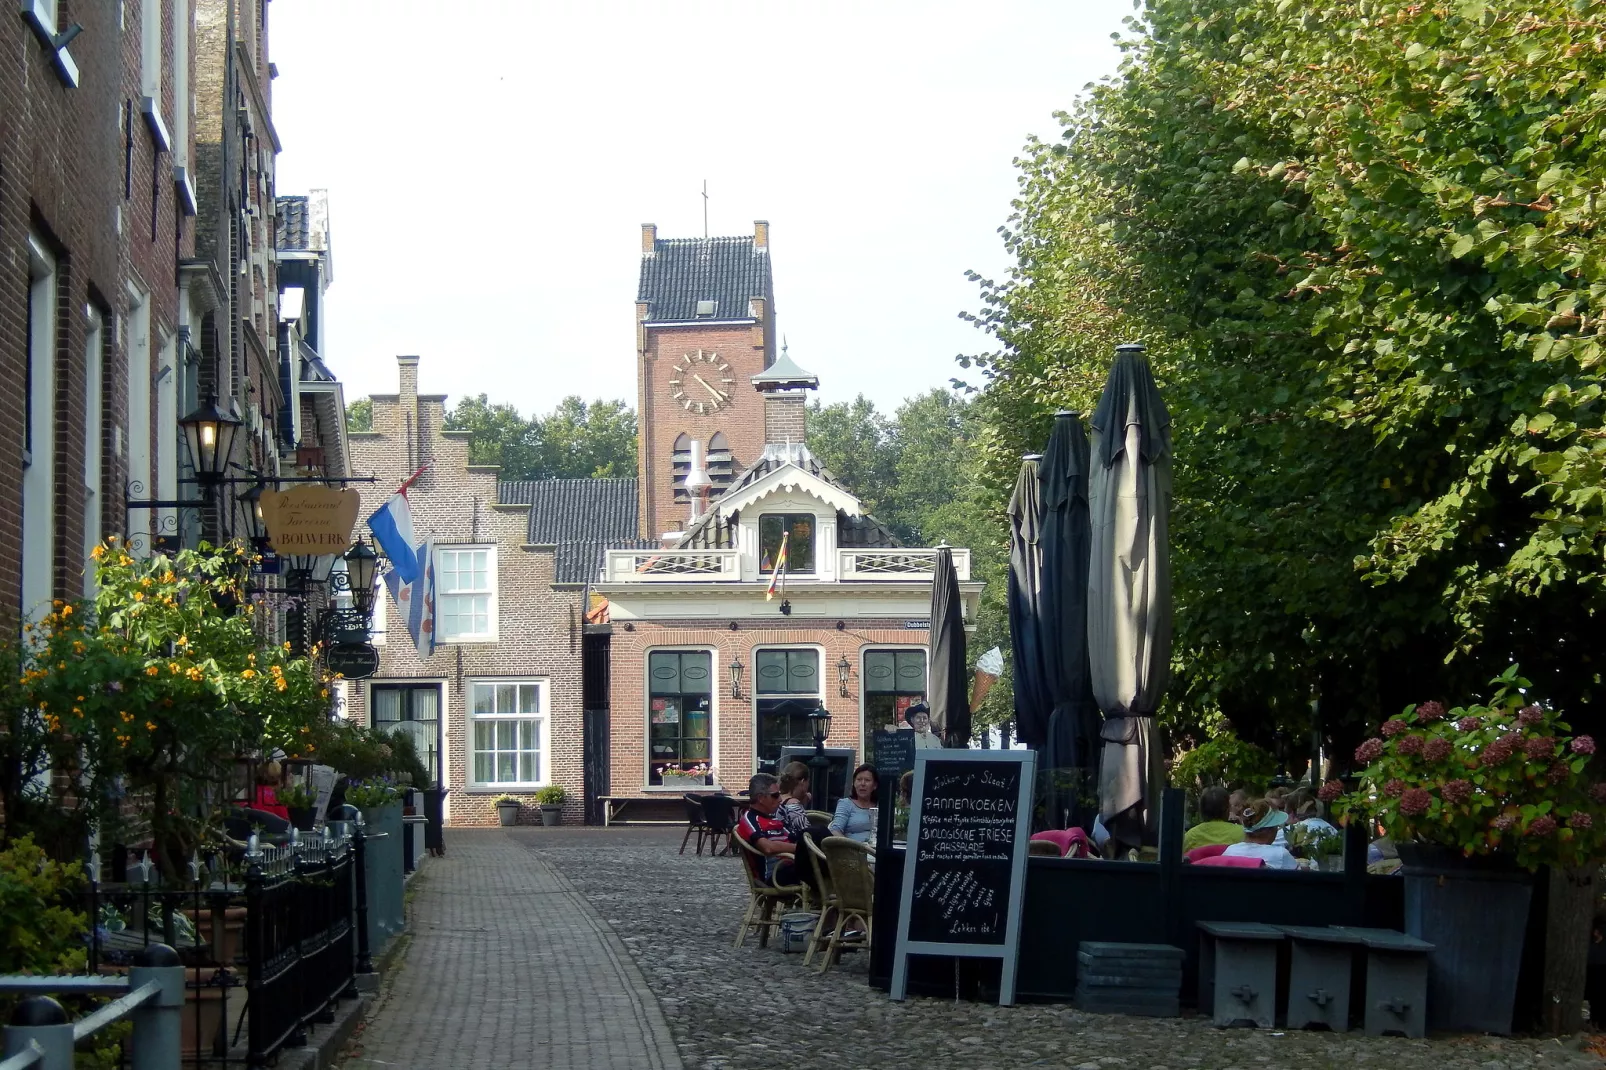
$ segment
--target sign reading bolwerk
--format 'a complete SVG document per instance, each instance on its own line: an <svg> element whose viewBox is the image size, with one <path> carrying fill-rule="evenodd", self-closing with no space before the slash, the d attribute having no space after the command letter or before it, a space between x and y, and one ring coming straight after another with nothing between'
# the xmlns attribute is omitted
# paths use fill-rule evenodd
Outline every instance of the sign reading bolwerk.
<svg viewBox="0 0 1606 1070"><path fill-rule="evenodd" d="M351 534L360 506L360 492L351 489L341 490L318 486L303 486L284 491L264 491L259 500L271 547L279 554L343 554L352 544Z"/></svg>

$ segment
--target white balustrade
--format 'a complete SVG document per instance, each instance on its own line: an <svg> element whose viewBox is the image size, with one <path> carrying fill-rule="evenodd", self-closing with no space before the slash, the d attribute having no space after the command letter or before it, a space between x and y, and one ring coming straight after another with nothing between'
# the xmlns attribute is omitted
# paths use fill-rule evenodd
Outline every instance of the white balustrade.
<svg viewBox="0 0 1606 1070"><path fill-rule="evenodd" d="M691 582L738 581L740 576L737 551L729 549L672 549L630 550L608 549L606 553L604 579L608 582Z"/></svg>
<svg viewBox="0 0 1606 1070"><path fill-rule="evenodd" d="M853 548L838 550L838 576L844 581L861 581L893 582L904 581L929 582L933 574L937 552L937 548ZM961 581L970 580L970 550L957 548L951 550L957 578Z"/></svg>

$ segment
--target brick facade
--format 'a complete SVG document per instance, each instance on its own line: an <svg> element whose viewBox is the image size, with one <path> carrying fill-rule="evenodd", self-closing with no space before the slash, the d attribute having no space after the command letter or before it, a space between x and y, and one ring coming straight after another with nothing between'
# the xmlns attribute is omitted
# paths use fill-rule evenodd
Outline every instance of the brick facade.
<svg viewBox="0 0 1606 1070"><path fill-rule="evenodd" d="M497 641L440 645L428 662L419 659L393 601L385 592L386 633L379 670L372 680L348 684L348 715L369 724L372 685L414 680L441 684L445 723L448 821L453 825L491 825L498 822L492 800L505 792L501 789L470 786L468 700L473 680L485 677L547 680L547 742L542 754L543 780L566 788L565 821L578 824L583 818L581 651L583 620L582 591L554 587L554 548L527 545L529 507L499 504L496 467L469 465L467 432L443 431L446 395L418 394L418 357L399 359L400 389L396 394L373 396L373 431L349 434L354 470L377 476L377 483L363 486L359 526L419 466L431 464L407 492L417 538L433 537L437 548L455 544L490 545L496 548ZM521 820L537 820L532 790L506 791L528 804Z"/></svg>

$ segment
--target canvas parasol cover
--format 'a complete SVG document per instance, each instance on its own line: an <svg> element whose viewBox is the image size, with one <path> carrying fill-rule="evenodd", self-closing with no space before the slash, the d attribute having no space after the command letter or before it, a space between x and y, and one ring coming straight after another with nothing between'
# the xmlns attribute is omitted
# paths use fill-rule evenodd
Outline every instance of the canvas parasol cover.
<svg viewBox="0 0 1606 1070"><path fill-rule="evenodd" d="M930 639L931 678L929 702L935 724L948 746L967 746L971 732L971 718L969 706L969 674L966 663L966 640L960 591L950 548L938 547L934 566L931 608Z"/></svg>
<svg viewBox="0 0 1606 1070"><path fill-rule="evenodd" d="M1160 741L1153 717L1169 681L1172 611L1169 565L1168 519L1171 497L1170 418L1140 345L1120 346L1092 422L1092 466L1090 484L1092 540L1087 613L1092 689L1105 717L1100 782L1100 816L1113 838L1129 846L1157 842L1158 799L1162 781Z"/></svg>
<svg viewBox="0 0 1606 1070"><path fill-rule="evenodd" d="M1029 456L1023 460L1007 511L1010 527L1010 561L1007 596L1013 670L1013 702L1016 738L1031 748L1039 748L1045 743L1052 702L1048 695L1039 618L1040 580L1042 555L1040 539L1042 515L1038 457Z"/></svg>

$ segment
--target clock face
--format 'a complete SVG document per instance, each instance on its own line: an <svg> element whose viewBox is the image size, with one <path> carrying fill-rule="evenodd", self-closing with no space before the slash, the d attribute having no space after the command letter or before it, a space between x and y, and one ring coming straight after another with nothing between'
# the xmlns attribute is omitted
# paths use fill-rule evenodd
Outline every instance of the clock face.
<svg viewBox="0 0 1606 1070"><path fill-rule="evenodd" d="M715 413L731 404L736 381L728 364L716 353L699 350L694 353L688 353L672 366L668 384L671 397L687 411L698 414Z"/></svg>

